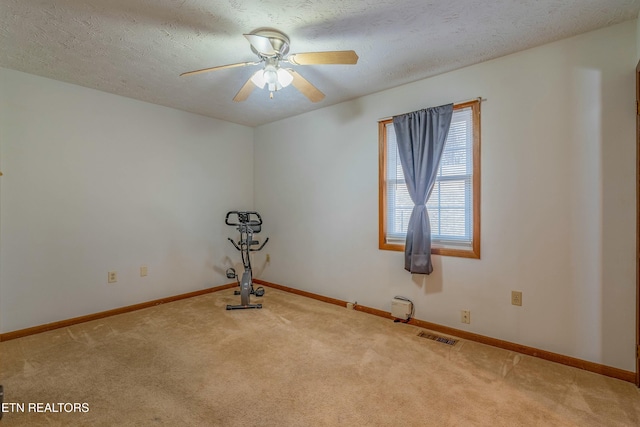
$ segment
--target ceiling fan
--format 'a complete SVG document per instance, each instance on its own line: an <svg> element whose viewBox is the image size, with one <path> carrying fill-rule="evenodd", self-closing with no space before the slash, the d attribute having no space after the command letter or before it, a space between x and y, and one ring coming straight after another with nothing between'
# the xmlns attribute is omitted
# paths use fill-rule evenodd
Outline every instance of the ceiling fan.
<svg viewBox="0 0 640 427"><path fill-rule="evenodd" d="M291 84L303 94L312 102L319 102L325 97L323 93L292 68L282 68L283 63L294 65L345 64L357 64L358 57L354 50L298 53L288 55L290 43L288 36L276 29L259 29L244 35L251 45L251 50L258 56L259 60L219 66L181 73L180 76L188 76L206 72L230 68L258 65L264 63L263 68L252 75L233 98L235 102L245 101L256 87L262 89L266 86L270 92L270 98L273 98L273 93Z"/></svg>

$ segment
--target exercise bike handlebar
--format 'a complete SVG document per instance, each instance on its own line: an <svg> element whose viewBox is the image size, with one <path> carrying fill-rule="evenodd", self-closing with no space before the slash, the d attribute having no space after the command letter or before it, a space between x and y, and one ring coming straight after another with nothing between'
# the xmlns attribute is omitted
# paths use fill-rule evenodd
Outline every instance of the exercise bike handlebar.
<svg viewBox="0 0 640 427"><path fill-rule="evenodd" d="M260 246L256 249L248 248L249 251L259 251L263 249L263 248L269 240L269 238L266 238ZM238 251L242 251L242 249L233 239L229 238L228 239Z"/></svg>
<svg viewBox="0 0 640 427"><path fill-rule="evenodd" d="M241 248L235 243L233 239L229 238L228 239L238 251L241 251Z"/></svg>
<svg viewBox="0 0 640 427"><path fill-rule="evenodd" d="M249 251L259 251L263 249L263 248L269 240L268 236L263 242L261 246L260 247L256 249L251 249L250 247ZM235 247L235 242L234 245Z"/></svg>
<svg viewBox="0 0 640 427"><path fill-rule="evenodd" d="M230 226L249 225L262 225L262 219L259 213L254 211L231 211L226 214L225 220L225 224ZM235 215L237 219L237 222L231 222L229 218Z"/></svg>

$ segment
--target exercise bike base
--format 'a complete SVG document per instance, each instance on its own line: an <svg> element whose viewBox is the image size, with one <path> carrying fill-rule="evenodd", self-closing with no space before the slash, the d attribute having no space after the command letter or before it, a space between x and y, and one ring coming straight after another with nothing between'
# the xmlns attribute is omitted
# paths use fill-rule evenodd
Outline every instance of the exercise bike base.
<svg viewBox="0 0 640 427"><path fill-rule="evenodd" d="M255 296L260 297L264 296L265 292L264 289L257 288L259 289L257 290L253 290L253 288L250 292L250 295L257 295ZM234 293L234 295L241 295L241 291L239 290L235 290Z"/></svg>
<svg viewBox="0 0 640 427"><path fill-rule="evenodd" d="M246 309L260 309L262 308L262 304L250 304L246 305L227 305L226 308L227 310Z"/></svg>

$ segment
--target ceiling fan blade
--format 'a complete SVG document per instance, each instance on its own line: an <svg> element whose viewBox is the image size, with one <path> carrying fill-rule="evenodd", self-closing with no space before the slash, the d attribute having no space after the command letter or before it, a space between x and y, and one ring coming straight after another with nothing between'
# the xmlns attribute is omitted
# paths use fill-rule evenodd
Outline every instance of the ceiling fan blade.
<svg viewBox="0 0 640 427"><path fill-rule="evenodd" d="M286 69L291 74L293 78L292 85L308 98L312 102L318 102L324 99L325 95L318 89L293 69Z"/></svg>
<svg viewBox="0 0 640 427"><path fill-rule="evenodd" d="M192 71L186 72L179 75L181 76L188 76L217 70L230 68L241 67L252 65L256 65L260 62L244 62L240 63L218 66Z"/></svg>
<svg viewBox="0 0 640 427"><path fill-rule="evenodd" d="M244 34L245 37L256 50L260 53L264 55L269 57L274 56L278 53L275 49L268 37L263 36L254 34Z"/></svg>
<svg viewBox="0 0 640 427"><path fill-rule="evenodd" d="M351 50L345 51L336 51L318 52L298 53L289 55L287 61L293 64L298 65L330 64L356 64L358 60L358 57L355 51Z"/></svg>
<svg viewBox="0 0 640 427"><path fill-rule="evenodd" d="M251 78L250 77L247 81L238 92L233 99L233 101L237 102L241 102L246 100L256 87Z"/></svg>

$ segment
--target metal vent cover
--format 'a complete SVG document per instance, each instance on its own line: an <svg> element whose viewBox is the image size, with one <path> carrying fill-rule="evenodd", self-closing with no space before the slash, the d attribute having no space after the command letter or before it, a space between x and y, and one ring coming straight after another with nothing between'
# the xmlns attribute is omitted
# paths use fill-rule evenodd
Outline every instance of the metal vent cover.
<svg viewBox="0 0 640 427"><path fill-rule="evenodd" d="M432 334L424 331L420 331L417 336L424 338L443 343L444 344L451 345L451 346L455 345L458 341L458 340L451 338Z"/></svg>

